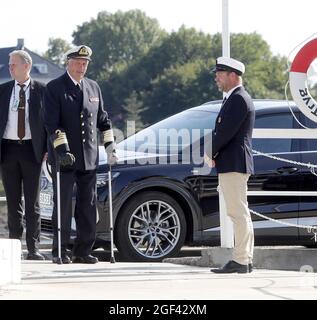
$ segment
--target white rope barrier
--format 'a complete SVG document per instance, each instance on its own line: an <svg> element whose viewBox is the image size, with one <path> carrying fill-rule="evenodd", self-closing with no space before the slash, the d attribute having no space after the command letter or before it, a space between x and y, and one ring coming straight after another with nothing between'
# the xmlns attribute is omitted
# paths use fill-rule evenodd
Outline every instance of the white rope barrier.
<svg viewBox="0 0 317 320"><path fill-rule="evenodd" d="M312 233L315 235L311 238L314 239L316 243L317 241L317 226L311 226L307 225L295 224L287 222L281 221L283 220L278 220L268 217L257 212L251 209L248 210L251 212L251 213L264 219L267 220L291 227L306 229L308 233Z"/></svg>
<svg viewBox="0 0 317 320"><path fill-rule="evenodd" d="M248 191L248 196L317 196L317 191ZM271 218L257 212L251 209L248 209L251 213L264 219L284 225L299 228L306 229L308 233L312 233L315 235L311 238L317 243L317 226L304 225L298 224L294 224ZM316 176L315 168L317 168L317 165L309 163L304 163L287 159L264 153L254 150L252 150L254 154L266 157L271 159L288 163L309 168L312 174Z"/></svg>
<svg viewBox="0 0 317 320"><path fill-rule="evenodd" d="M260 155L271 159L281 161L283 162L292 164L309 168L312 174L316 176L317 176L315 170L317 167L317 165L309 163L305 163L291 160L275 156L271 154L268 154L264 153L254 150L251 151L257 155Z"/></svg>

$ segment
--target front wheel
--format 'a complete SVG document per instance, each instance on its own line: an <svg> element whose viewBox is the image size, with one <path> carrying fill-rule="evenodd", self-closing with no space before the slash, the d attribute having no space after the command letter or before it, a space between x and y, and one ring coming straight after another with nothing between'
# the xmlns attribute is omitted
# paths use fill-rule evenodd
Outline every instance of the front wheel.
<svg viewBox="0 0 317 320"><path fill-rule="evenodd" d="M165 258L177 254L184 243L186 234L186 221L183 211L177 202L172 198L166 194L161 192L150 191L138 194L129 201L120 213L116 226L115 235L116 241L116 245L123 259L130 261L147 261L149 262L160 261Z"/></svg>

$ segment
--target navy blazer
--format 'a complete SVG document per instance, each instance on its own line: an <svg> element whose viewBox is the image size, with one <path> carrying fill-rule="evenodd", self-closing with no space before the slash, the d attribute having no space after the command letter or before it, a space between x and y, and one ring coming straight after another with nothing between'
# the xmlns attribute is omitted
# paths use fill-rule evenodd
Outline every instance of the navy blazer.
<svg viewBox="0 0 317 320"><path fill-rule="evenodd" d="M31 133L32 140L32 144L36 160L40 164L47 149L46 138L47 137L43 122L43 113L44 95L45 85L42 83L31 79L30 86L29 111L29 122ZM7 125L10 100L15 81L13 80L8 82L7 82L0 85L0 145ZM1 146L0 148L0 161L1 159Z"/></svg>
<svg viewBox="0 0 317 320"><path fill-rule="evenodd" d="M50 137L58 129L63 129L66 133L70 151L75 157L75 163L73 168L77 170L95 170L98 164L98 138L97 129L104 131L111 128L111 124L107 113L104 109L100 87L95 81L85 78L82 81L82 91L77 89L67 72L59 78L53 80L47 84L45 95L44 118L44 124ZM55 165L55 157L54 150L51 139L48 139L48 149L49 163Z"/></svg>
<svg viewBox="0 0 317 320"><path fill-rule="evenodd" d="M243 87L239 87L234 90L222 107L217 117L212 139L212 154L216 164L216 168L218 173L236 172L254 174L254 167L252 151L252 134L255 118L255 111L252 99Z"/></svg>

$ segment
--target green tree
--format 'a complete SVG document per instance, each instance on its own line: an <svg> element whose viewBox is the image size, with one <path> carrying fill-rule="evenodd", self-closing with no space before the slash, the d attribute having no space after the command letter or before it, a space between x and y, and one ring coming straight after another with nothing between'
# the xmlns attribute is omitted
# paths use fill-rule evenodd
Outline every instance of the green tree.
<svg viewBox="0 0 317 320"><path fill-rule="evenodd" d="M245 34L239 33L235 34L231 34L231 55L232 57L244 62L246 66L246 72L243 77L244 81L244 84L253 98L284 98L284 88L287 81L287 61L285 57L273 56L273 55L267 42L262 37L262 36L254 32L255 33ZM215 34L212 39L212 49L211 53L214 58L221 56L221 34Z"/></svg>
<svg viewBox="0 0 317 320"><path fill-rule="evenodd" d="M107 111L113 119L118 119L117 126L123 128L122 122L124 110L123 108L124 100L130 96L135 86L131 85L136 79L135 77L131 78L126 77L122 79L121 75L125 73L127 69L147 55L150 49L154 46L158 45L167 34L160 26L156 19L149 18L141 10L133 10L125 12L119 11L113 14L106 12L101 12L94 18L78 27L73 34L73 43L78 44L83 43L90 46L93 50L92 61L90 64L87 75L97 81L100 85L105 103L108 107ZM125 93L123 95L121 88L124 88ZM122 81L118 82L119 77Z"/></svg>
<svg viewBox="0 0 317 320"><path fill-rule="evenodd" d="M146 55L137 60L122 72L117 74L113 74L111 78L105 84L109 91L113 93L113 102L117 107L118 112L122 112L120 108L124 99L129 96L132 91L142 92L143 99L145 99L144 104L149 110L142 113L144 122L153 122L152 118L157 113L161 115L166 114L166 110L161 113L158 112L159 108L156 104L159 99L149 99L150 96L154 97L158 92L151 94L152 90L158 90L158 83L160 79L164 79L169 69L173 70L187 64L197 60L208 62L210 57L211 43L211 36L207 35L192 28L185 28L183 25L177 32L173 32L168 36L164 37L160 43L152 47ZM169 92L167 96L171 97L173 93ZM173 90L173 82L171 82L171 90ZM184 71L185 69L179 68L180 72ZM204 70L209 70L207 65ZM199 100L202 101L203 94ZM165 99L164 94L161 98ZM210 86L210 78L208 83ZM173 110L172 106L169 110ZM190 105L186 104L187 108ZM151 108L156 109L151 111Z"/></svg>
<svg viewBox="0 0 317 320"><path fill-rule="evenodd" d="M144 125L141 116L142 111L144 111L143 102L143 101L138 98L138 94L134 90L129 97L124 100L123 109L124 107L125 113L125 120L128 121L132 121L134 122L135 130L136 132L144 128Z"/></svg>
<svg viewBox="0 0 317 320"><path fill-rule="evenodd" d="M152 47L149 51L147 55L138 60L121 74L121 81L125 78L134 80L129 82L130 87L127 89L142 90L151 90L151 81L174 65L181 65L199 59L207 61L210 57L211 43L211 37L195 30L192 28L188 29L183 26L177 32L173 32L168 36L165 37L160 44Z"/></svg>
<svg viewBox="0 0 317 320"><path fill-rule="evenodd" d="M77 27L77 29L73 34L73 42L77 44L83 43L89 45L93 51L93 59L89 70L89 74L98 80L102 80L109 79L112 73L119 73L136 60L145 55L153 45L155 45L166 33L160 27L156 19L149 18L141 10L132 10L125 12L119 11L113 14L104 11L99 13L96 19L86 22L82 25Z"/></svg>
<svg viewBox="0 0 317 320"><path fill-rule="evenodd" d="M64 56L67 51L71 48L71 46L67 41L60 38L49 38L48 45L48 49L44 54L43 56L48 59L62 67L64 66L65 60Z"/></svg>
<svg viewBox="0 0 317 320"><path fill-rule="evenodd" d="M205 61L199 60L195 60L184 64L179 64L172 66L152 81L152 90L148 91L144 96L144 101L145 105L150 106L143 114L143 119L148 122L152 123L171 115L193 106L198 105L213 98L210 89L211 78L209 73L208 66Z"/></svg>
<svg viewBox="0 0 317 320"><path fill-rule="evenodd" d="M92 61L88 70L88 75L99 82L107 109L116 127L124 128L123 121L133 117L141 125L151 123L189 107L197 105L209 100L221 99L222 95L215 84L214 75L210 73L210 69L215 63L215 59L221 55L221 34L216 34L212 36L184 26L177 31L167 34L160 26L156 20L148 17L142 12L136 9L126 12L119 11L113 14L104 11L99 13L97 17L79 26L73 34L73 44L88 44L93 50ZM231 34L231 56L242 61L246 64L246 72L243 77L245 86L253 98L283 98L285 85L288 77L287 71L286 58L273 55L267 42L258 33L243 34Z"/></svg>

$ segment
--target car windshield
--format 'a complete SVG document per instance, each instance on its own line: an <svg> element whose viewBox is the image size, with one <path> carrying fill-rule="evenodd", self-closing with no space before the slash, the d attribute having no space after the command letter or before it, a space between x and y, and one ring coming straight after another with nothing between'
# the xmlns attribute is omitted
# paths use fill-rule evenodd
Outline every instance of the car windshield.
<svg viewBox="0 0 317 320"><path fill-rule="evenodd" d="M214 128L217 113L203 110L187 110L170 117L148 127L131 136L125 140L118 144L118 148L128 151L132 151L160 153L176 153L187 147L198 140L209 132Z"/></svg>

